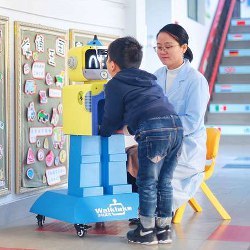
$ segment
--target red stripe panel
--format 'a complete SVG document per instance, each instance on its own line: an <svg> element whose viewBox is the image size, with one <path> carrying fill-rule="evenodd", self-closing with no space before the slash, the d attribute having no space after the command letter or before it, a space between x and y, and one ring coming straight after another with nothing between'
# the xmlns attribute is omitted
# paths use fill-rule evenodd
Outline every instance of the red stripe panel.
<svg viewBox="0 0 250 250"><path fill-rule="evenodd" d="M242 21L237 21L237 25L240 26L245 26L246 24L245 20L240 20Z"/></svg>
<svg viewBox="0 0 250 250"><path fill-rule="evenodd" d="M221 225L209 236L208 240L231 241L234 242L250 242L250 226L243 226L225 225Z"/></svg>

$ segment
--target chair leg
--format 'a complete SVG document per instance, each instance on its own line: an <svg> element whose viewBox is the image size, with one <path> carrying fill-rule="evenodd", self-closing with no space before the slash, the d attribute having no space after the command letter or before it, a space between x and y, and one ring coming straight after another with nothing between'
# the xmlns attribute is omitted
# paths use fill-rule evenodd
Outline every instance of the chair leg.
<svg viewBox="0 0 250 250"><path fill-rule="evenodd" d="M202 210L202 208L197 201L193 198L191 198L188 202L195 212L201 212Z"/></svg>
<svg viewBox="0 0 250 250"><path fill-rule="evenodd" d="M216 197L214 195L210 189L205 182L202 182L201 187L202 190L207 197L224 220L230 220L231 218L229 214L227 212L223 207Z"/></svg>
<svg viewBox="0 0 250 250"><path fill-rule="evenodd" d="M184 204L176 210L175 214L172 220L172 223L177 224L179 224L181 222L185 209L187 205L186 203Z"/></svg>

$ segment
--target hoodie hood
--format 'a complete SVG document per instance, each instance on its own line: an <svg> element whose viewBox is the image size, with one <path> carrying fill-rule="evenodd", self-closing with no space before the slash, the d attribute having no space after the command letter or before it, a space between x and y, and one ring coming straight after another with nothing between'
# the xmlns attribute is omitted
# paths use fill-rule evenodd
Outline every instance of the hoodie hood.
<svg viewBox="0 0 250 250"><path fill-rule="evenodd" d="M156 80L157 80L156 76L147 72L146 71L134 68L130 68L128 69L124 69L118 72L114 77L114 79L116 79L129 85L138 86L144 86L146 87L156 85Z"/></svg>

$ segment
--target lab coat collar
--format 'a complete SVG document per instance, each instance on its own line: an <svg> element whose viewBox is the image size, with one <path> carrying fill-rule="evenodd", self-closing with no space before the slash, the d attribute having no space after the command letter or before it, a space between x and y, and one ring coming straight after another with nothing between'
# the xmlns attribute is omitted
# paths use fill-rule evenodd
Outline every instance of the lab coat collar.
<svg viewBox="0 0 250 250"><path fill-rule="evenodd" d="M191 66L189 61L188 59L184 59L185 64L181 67L180 71L176 77L173 84L172 85L169 90L168 95L169 95L174 92L175 92L180 88L183 81L187 78L188 72ZM167 71L166 69L166 73L167 75Z"/></svg>

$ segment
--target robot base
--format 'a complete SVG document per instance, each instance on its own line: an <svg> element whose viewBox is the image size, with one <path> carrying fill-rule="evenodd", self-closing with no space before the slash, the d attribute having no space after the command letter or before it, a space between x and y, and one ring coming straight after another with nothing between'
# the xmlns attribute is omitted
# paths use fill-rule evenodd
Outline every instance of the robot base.
<svg viewBox="0 0 250 250"><path fill-rule="evenodd" d="M138 193L127 193L111 195L93 196L86 197L82 197L70 196L67 189L62 190L58 190L48 191L41 195L31 207L30 212L35 213L42 216L42 217L46 216L52 218L62 221L75 224L80 224L100 222L120 220L126 220L132 218L138 217L138 209L139 205L138 200Z"/></svg>

